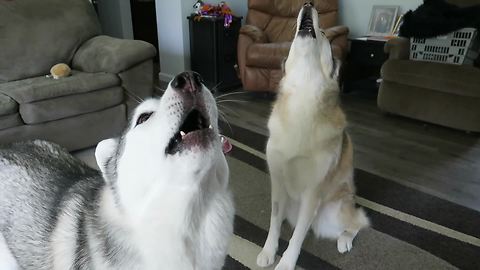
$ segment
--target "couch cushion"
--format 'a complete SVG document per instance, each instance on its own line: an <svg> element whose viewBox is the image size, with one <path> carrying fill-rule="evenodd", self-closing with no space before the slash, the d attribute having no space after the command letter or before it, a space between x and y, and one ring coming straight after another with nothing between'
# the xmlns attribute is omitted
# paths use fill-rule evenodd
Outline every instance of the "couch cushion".
<svg viewBox="0 0 480 270"><path fill-rule="evenodd" d="M0 118L0 130L7 129L13 127L20 126L24 124L21 119L19 113L13 113L15 114L5 115L1 115Z"/></svg>
<svg viewBox="0 0 480 270"><path fill-rule="evenodd" d="M70 117L101 110L112 107L123 102L123 90L120 86L79 94L72 95L49 99L31 103L26 103L20 104L20 113L25 123L30 124L36 124Z"/></svg>
<svg viewBox="0 0 480 270"><path fill-rule="evenodd" d="M253 44L247 49L246 58L246 65L252 67L266 68L275 69L281 69L282 62L288 55L291 44L291 42L284 42L280 43L261 43Z"/></svg>
<svg viewBox="0 0 480 270"><path fill-rule="evenodd" d="M480 132L480 98L449 94L444 92L411 86L383 80L380 87L377 101L379 108L383 111L408 117L457 129L476 132Z"/></svg>
<svg viewBox="0 0 480 270"><path fill-rule="evenodd" d="M68 118L35 125L24 125L7 129L0 130L0 144L33 139L41 139L50 141L58 144L66 148L70 151L82 149L96 145L100 141L104 139L119 136L126 123L126 111L124 103L115 107L92 113L80 115L76 117Z"/></svg>
<svg viewBox="0 0 480 270"><path fill-rule="evenodd" d="M1 93L0 94L0 116L4 115L8 115L14 113L16 113L18 110L18 105L13 99L8 96Z"/></svg>
<svg viewBox="0 0 480 270"><path fill-rule="evenodd" d="M94 9L90 2L85 0L19 0L15 1L0 1L0 82L17 80L47 74L53 65L59 63L65 63L70 64L75 52L82 43L101 32L100 26Z"/></svg>
<svg viewBox="0 0 480 270"><path fill-rule="evenodd" d="M120 84L120 80L115 74L105 73L87 73L73 70L71 76L55 80L44 76L31 78L23 80L4 83L0 84L0 92L9 96L14 99L19 103L28 103L36 101L58 97L87 92L94 90L115 86Z"/></svg>
<svg viewBox="0 0 480 270"><path fill-rule="evenodd" d="M401 84L439 91L458 95L474 97L480 97L480 69L472 66L459 66L455 65L416 61L404 60L388 60L382 67L382 76L384 80Z"/></svg>
<svg viewBox="0 0 480 270"><path fill-rule="evenodd" d="M291 41L294 36L297 17L300 10L305 2L304 0L251 0L247 2L249 8L246 20L246 24L251 24L258 27L265 32L271 42L280 42ZM319 23L322 28L328 28L336 25L338 13L338 0L312 0L314 5L319 14Z"/></svg>
<svg viewBox="0 0 480 270"><path fill-rule="evenodd" d="M103 35L100 35L85 42L76 52L72 62L72 68L88 72L103 72L116 73L127 70L134 66L154 57L156 54L156 50L153 45L144 41L138 40L119 39Z"/></svg>

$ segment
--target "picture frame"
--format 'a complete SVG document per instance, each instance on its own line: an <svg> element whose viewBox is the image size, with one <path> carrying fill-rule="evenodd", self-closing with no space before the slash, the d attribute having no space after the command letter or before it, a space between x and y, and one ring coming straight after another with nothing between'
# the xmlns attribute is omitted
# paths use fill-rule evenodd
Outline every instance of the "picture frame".
<svg viewBox="0 0 480 270"><path fill-rule="evenodd" d="M379 37L392 36L394 28L397 21L397 15L399 10L399 6L395 6L393 5L389 6L383 5L373 5L367 35L370 36L381 36Z"/></svg>

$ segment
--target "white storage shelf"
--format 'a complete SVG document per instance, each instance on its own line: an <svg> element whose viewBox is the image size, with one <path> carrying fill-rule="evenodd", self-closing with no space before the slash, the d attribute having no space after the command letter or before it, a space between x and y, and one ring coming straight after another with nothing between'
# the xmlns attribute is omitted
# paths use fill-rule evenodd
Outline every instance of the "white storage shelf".
<svg viewBox="0 0 480 270"><path fill-rule="evenodd" d="M446 63L460 65L472 65L474 61L478 56L480 44L476 28L464 28L446 35L433 38L411 38L410 47L410 59L414 60L431 62Z"/></svg>

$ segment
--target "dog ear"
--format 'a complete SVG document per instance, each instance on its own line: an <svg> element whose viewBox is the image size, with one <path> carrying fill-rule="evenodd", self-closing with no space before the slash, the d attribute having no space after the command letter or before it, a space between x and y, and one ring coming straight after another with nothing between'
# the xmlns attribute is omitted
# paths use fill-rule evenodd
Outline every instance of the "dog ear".
<svg viewBox="0 0 480 270"><path fill-rule="evenodd" d="M335 58L336 57L332 57L332 67L331 76L334 80L338 80L339 72L341 66L341 62L340 60Z"/></svg>
<svg viewBox="0 0 480 270"><path fill-rule="evenodd" d="M321 41L323 42L320 53L321 53L321 57L320 59L322 67L322 70L325 77L330 76L332 76L333 72L335 68L335 62L331 61L334 59L332 52L332 49L329 41L325 39L325 40Z"/></svg>
<svg viewBox="0 0 480 270"><path fill-rule="evenodd" d="M112 139L107 139L100 142L97 146L95 151L95 155L97 164L105 178L110 178L115 172L115 167L117 151L119 139L117 138L110 138Z"/></svg>
<svg viewBox="0 0 480 270"><path fill-rule="evenodd" d="M287 58L286 56L285 59L284 57L281 63L281 66L282 76L286 75L285 74L285 66Z"/></svg>

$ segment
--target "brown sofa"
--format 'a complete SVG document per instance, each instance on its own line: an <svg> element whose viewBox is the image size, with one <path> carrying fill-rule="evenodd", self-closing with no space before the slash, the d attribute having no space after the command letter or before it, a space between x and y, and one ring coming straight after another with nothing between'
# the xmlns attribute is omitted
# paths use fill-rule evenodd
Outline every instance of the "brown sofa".
<svg viewBox="0 0 480 270"><path fill-rule="evenodd" d="M0 1L0 144L14 141L40 138L58 143L71 150L81 149L94 145L102 139L118 134L125 126L128 111L132 110L136 103L129 97L133 95L142 98L151 96L153 91L153 65L152 58L157 54L153 45L140 41L118 39L100 35L101 29L93 7L88 0L19 0L15 1ZM45 76L53 65L61 62L69 64L72 68L72 76L56 80Z"/></svg>
<svg viewBox="0 0 480 270"><path fill-rule="evenodd" d="M296 19L299 11L305 2L304 0L248 0L248 11L245 25L240 29L240 33L237 50L238 57L239 75L242 81L244 89L248 91L276 91L277 87L282 75L281 67L283 59L287 57L291 42L295 34ZM331 41L334 57L343 60L346 58L348 28L344 26L336 26L338 14L338 0L314 0L313 3L319 14L321 28L325 29L327 36Z"/></svg>
<svg viewBox="0 0 480 270"><path fill-rule="evenodd" d="M409 60L410 39L402 38L396 38L386 42L385 51L389 54L389 58L382 67L381 72L383 80L380 86L377 102L380 109L387 112L457 129L468 131L480 132L480 68L473 66L460 66L448 64L414 61Z"/></svg>

